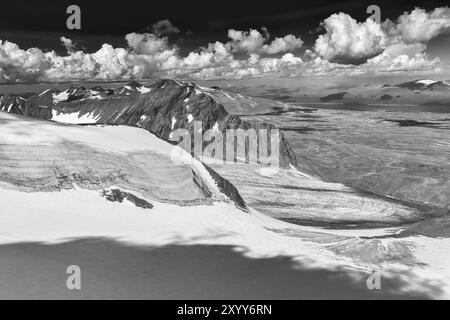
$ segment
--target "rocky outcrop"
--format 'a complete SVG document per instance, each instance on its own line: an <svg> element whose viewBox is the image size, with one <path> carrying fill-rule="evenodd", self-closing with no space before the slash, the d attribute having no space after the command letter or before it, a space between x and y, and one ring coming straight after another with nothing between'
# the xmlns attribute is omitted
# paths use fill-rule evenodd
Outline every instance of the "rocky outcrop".
<svg viewBox="0 0 450 320"><path fill-rule="evenodd" d="M127 200L132 203L136 206L145 209L152 209L153 205L146 201L146 200L139 198L131 193L125 192L119 189L113 189L109 190L103 190L102 192L102 196L106 198L108 201L121 203L125 200Z"/></svg>

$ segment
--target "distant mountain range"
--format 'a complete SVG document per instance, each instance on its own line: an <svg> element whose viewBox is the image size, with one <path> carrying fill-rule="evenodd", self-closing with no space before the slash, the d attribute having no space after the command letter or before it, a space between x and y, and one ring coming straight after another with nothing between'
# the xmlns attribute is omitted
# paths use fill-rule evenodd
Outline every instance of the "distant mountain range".
<svg viewBox="0 0 450 320"><path fill-rule="evenodd" d="M446 90L450 90L450 81L446 81L426 80L414 80L416 81L412 81L403 83L396 85L397 87L402 88L406 88L413 91L418 90L424 91L427 90L440 90L438 89Z"/></svg>
<svg viewBox="0 0 450 320"><path fill-rule="evenodd" d="M327 104L336 104L352 106L377 105L405 105L450 107L450 81L427 80L423 79L395 84L371 84L340 88L329 90L322 88L316 91L312 90L300 96L296 91L283 93L284 101L293 103L304 104L322 103Z"/></svg>

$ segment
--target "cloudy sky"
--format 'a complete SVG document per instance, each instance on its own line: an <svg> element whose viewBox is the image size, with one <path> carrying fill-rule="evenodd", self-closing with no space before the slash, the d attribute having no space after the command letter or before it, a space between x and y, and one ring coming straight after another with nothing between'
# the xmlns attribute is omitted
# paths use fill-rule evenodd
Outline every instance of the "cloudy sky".
<svg viewBox="0 0 450 320"><path fill-rule="evenodd" d="M258 77L283 77L426 73L446 74L450 63L450 9L445 1L379 1L375 2L357 1L334 2L318 0L308 2L279 0L274 2L231 0L217 2L200 0L192 1L129 1L123 2L101 1L59 1L43 0L35 2L16 0L1 5L0 38L0 81L5 82L92 79L106 80L172 77L195 79L208 79ZM81 31L71 31L66 29L66 9L72 3L81 7ZM371 4L377 4L381 9L381 24L369 19L365 9Z"/></svg>

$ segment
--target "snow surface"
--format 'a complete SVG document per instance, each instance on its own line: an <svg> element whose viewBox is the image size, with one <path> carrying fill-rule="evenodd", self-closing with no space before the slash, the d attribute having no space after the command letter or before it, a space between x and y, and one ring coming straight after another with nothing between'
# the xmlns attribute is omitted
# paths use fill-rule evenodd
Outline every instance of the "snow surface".
<svg viewBox="0 0 450 320"><path fill-rule="evenodd" d="M417 83L420 83L426 85L430 85L439 81L431 80L418 80Z"/></svg>
<svg viewBox="0 0 450 320"><path fill-rule="evenodd" d="M26 193L0 188L0 197L3 207L0 213L0 244L23 242L59 243L81 238L106 238L138 245L161 246L172 244L212 244L233 245L241 248L251 257L274 257L280 255L286 255L298 258L310 266L327 266L348 265L351 261L338 257L333 253L314 244L270 230L276 228L290 227L290 225L255 212L245 213L229 203L218 202L211 206L203 205L186 207L152 201L154 208L150 210L136 207L126 202L122 203L110 202L103 198L98 191L78 189L56 192Z"/></svg>
<svg viewBox="0 0 450 320"><path fill-rule="evenodd" d="M69 94L68 90L66 90L58 94L54 94L52 95L53 99L53 103L55 104L59 102L63 102L68 100L66 99L68 99L70 94Z"/></svg>
<svg viewBox="0 0 450 320"><path fill-rule="evenodd" d="M0 244L7 244L25 242L40 242L50 244L66 242L76 239L95 238L105 238L134 245L163 246L171 244L184 245L200 244L215 245L232 245L251 258L265 258L283 256L290 257L304 268L325 268L334 269L345 268L369 272L374 266L358 264L350 259L338 255L323 247L320 242L311 241L311 237L291 236L278 230L296 231L300 234L307 234L304 228L280 221L254 211L246 213L228 203L218 202L211 206L203 205L186 207L152 201L154 208L149 210L136 207L129 203L115 203L105 200L98 191L86 190L78 188L56 192L27 193L0 188L0 199L2 203L0 231ZM446 274L444 280L449 281L448 270L449 255L448 250L449 240L425 239L411 237L405 240L418 244L417 256L432 267L415 267L412 271L423 279L435 281L444 279L436 275ZM421 281L408 283L410 289L420 290ZM448 297L449 290L445 296L436 296L436 298Z"/></svg>
<svg viewBox="0 0 450 320"><path fill-rule="evenodd" d="M142 95L143 94L150 92L151 90L150 88L143 86L136 88L138 92L139 91Z"/></svg>
<svg viewBox="0 0 450 320"><path fill-rule="evenodd" d="M134 152L149 151L162 154L170 158L174 163L191 165L204 180L216 193L221 193L216 183L209 173L200 161L192 157L183 149L161 140L151 133L144 129L126 126L94 126L84 127L67 124L57 124L25 117L21 117L5 113L0 113L0 120L4 118L5 122L0 128L0 144L40 144L47 145L68 140L85 144L103 151L125 153ZM23 133L19 132L23 129Z"/></svg>

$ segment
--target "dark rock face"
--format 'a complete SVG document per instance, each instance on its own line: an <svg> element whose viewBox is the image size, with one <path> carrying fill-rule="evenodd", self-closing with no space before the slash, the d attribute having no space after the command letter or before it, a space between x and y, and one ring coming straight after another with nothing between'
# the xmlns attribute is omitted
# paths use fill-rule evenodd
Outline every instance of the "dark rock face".
<svg viewBox="0 0 450 320"><path fill-rule="evenodd" d="M327 102L335 100L342 100L346 94L349 94L346 92L338 92L340 93L331 94L327 96L321 98L319 99L323 102Z"/></svg>
<svg viewBox="0 0 450 320"><path fill-rule="evenodd" d="M50 109L47 105L46 96L41 96L30 94L13 94L11 95L6 95L0 96L0 110L15 114L22 115L44 119L51 119L51 106Z"/></svg>
<svg viewBox="0 0 450 320"><path fill-rule="evenodd" d="M381 100L392 100L393 98L392 96L388 94L385 94L381 96L380 99Z"/></svg>
<svg viewBox="0 0 450 320"><path fill-rule="evenodd" d="M122 191L119 189L114 189L110 190L103 190L102 195L104 197L109 201L113 202L117 202L121 203L125 200L127 200L131 202L136 206L145 209L152 209L153 205L146 201L137 197L133 194Z"/></svg>
<svg viewBox="0 0 450 320"><path fill-rule="evenodd" d="M222 177L216 172L207 166L205 164L205 167L216 182L220 191L230 197L238 207L246 211L247 210L247 206L245 202L242 198L238 191L231 182L230 182L226 179Z"/></svg>
<svg viewBox="0 0 450 320"><path fill-rule="evenodd" d="M427 122L423 121L419 121L407 119L402 119L398 120L394 119L387 119L386 121L394 122L399 124L400 127L412 127L416 126L433 127L439 125L439 123Z"/></svg>

